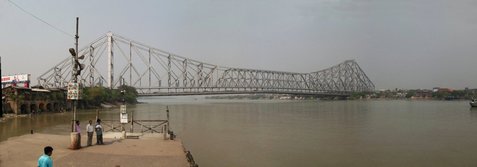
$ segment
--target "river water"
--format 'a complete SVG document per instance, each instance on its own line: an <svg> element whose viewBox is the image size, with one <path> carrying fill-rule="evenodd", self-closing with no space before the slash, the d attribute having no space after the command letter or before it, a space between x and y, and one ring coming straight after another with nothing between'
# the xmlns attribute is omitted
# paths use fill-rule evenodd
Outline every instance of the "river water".
<svg viewBox="0 0 477 167"><path fill-rule="evenodd" d="M170 108L171 128L183 142L186 148L191 151L197 163L201 166L211 167L272 166L420 166L477 166L477 110L470 108L467 101L409 101L403 100L349 101L295 101L273 100L222 100L206 99L201 96L191 96L187 97L147 97L139 100L146 103L128 107L128 111L132 111L135 119L165 119L165 106ZM36 132L60 134L68 134L71 113L51 113L11 119L0 123L0 142L10 137L29 133L32 129ZM100 110L100 117L104 119L119 119L118 109ZM78 116L84 127L86 120L95 118L96 110L84 110L79 112Z"/></svg>

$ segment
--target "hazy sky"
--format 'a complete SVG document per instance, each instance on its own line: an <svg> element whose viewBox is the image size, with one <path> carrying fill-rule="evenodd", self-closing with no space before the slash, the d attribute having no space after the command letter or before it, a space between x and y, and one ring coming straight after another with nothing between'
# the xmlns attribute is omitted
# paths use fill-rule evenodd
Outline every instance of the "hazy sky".
<svg viewBox="0 0 477 167"><path fill-rule="evenodd" d="M47 1L43 0L11 0L30 12L59 28L74 35L75 17L80 17L80 46L88 43L109 31L163 50L196 60L226 66L296 72L310 72L326 68L348 59L355 59L378 89L385 88L431 88L435 86L459 88L477 88L477 1L473 0L304 0L215 0L127 1L109 0L105 1L89 0L74 1L70 0ZM20 10L6 0L0 0L0 46L3 74L30 73L35 80L41 74L69 55L67 49L73 47L74 39L33 18Z"/></svg>

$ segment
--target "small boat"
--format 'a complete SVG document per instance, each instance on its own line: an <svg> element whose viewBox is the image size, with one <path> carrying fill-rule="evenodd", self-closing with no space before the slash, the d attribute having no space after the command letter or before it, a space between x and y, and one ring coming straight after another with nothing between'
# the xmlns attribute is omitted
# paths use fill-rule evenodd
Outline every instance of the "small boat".
<svg viewBox="0 0 477 167"><path fill-rule="evenodd" d="M472 99L470 103L468 103L472 106L470 107L477 107L477 100L473 99Z"/></svg>

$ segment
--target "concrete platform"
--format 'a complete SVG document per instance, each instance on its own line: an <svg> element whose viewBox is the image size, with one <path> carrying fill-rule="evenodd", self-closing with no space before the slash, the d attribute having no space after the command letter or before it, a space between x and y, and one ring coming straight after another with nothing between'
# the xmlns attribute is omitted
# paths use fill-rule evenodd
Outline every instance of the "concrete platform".
<svg viewBox="0 0 477 167"><path fill-rule="evenodd" d="M138 139L119 139L120 134L112 133L104 134L104 141L105 145L94 145L96 137L93 137L93 146L86 147L86 135L82 134L81 143L83 147L78 150L72 150L68 149L70 142L70 135L64 135L40 134L25 135L11 138L6 141L0 143L0 166L16 167L31 166L37 166L37 160L43 153L43 148L48 145L54 148L52 157L54 166L85 166L100 167L105 166L118 167L140 166L175 167L185 167L189 166L186 157L182 143L178 140L163 140L163 134L140 134Z"/></svg>

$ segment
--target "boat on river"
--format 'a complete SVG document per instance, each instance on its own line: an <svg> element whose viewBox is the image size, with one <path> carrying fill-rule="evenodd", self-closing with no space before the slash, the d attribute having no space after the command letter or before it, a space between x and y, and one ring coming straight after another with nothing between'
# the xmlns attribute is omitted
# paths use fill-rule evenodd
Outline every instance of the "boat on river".
<svg viewBox="0 0 477 167"><path fill-rule="evenodd" d="M470 107L477 107L477 100L473 99L472 99L470 103L468 103L472 106Z"/></svg>

